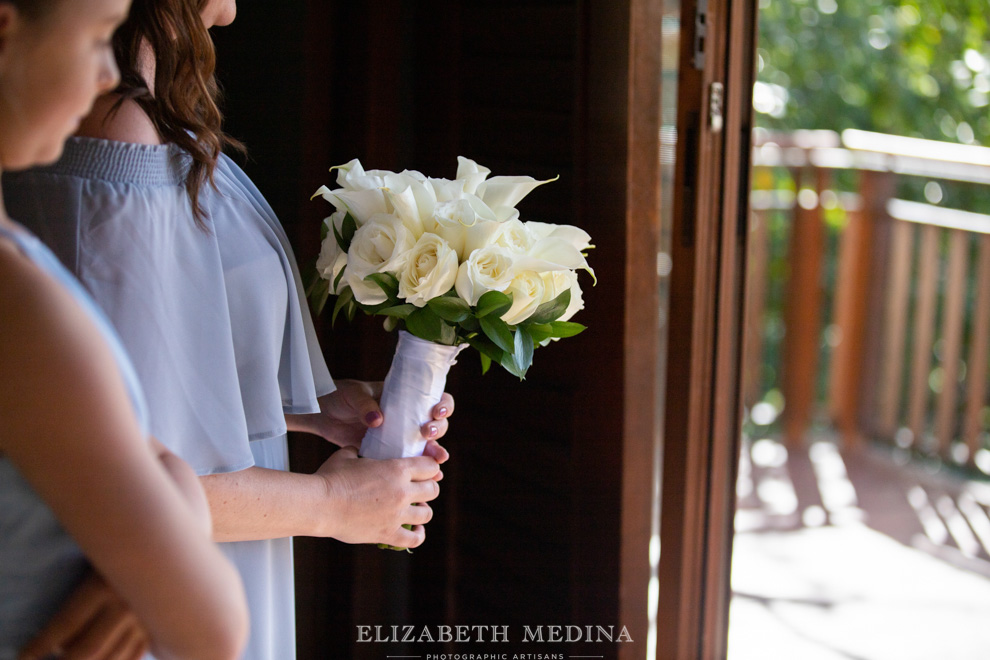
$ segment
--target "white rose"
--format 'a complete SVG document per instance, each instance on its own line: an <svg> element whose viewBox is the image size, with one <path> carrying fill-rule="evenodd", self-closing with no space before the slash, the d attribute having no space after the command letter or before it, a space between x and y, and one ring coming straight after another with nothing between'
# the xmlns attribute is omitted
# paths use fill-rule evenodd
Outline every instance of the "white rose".
<svg viewBox="0 0 990 660"><path fill-rule="evenodd" d="M564 313L557 321L566 321L573 317L576 313L584 308L582 292L578 282L577 274L568 270L558 270L541 273L545 284L545 294L541 303L551 301L569 289L571 293L570 303Z"/></svg>
<svg viewBox="0 0 990 660"><path fill-rule="evenodd" d="M543 300L545 293L545 284L541 274L531 271L524 271L517 274L512 280L505 292L512 295L512 304L509 310L502 315L502 320L511 325L515 325L529 318L537 309Z"/></svg>
<svg viewBox="0 0 990 660"><path fill-rule="evenodd" d="M496 244L502 246L515 253L524 254L528 253L534 244L534 237L527 224L522 222L517 219L511 219L502 223L499 231L494 240Z"/></svg>
<svg viewBox="0 0 990 660"><path fill-rule="evenodd" d="M461 264L458 270L455 286L458 295L470 305L476 305L482 295L492 290L505 291L512 279L512 258L504 249L493 246L487 246L473 251L465 262Z"/></svg>
<svg viewBox="0 0 990 660"><path fill-rule="evenodd" d="M404 268L399 275L399 296L407 302L419 307L424 307L429 300L445 293L454 286L458 269L458 259L456 254L441 236L430 233L424 233L408 253Z"/></svg>
<svg viewBox="0 0 990 660"><path fill-rule="evenodd" d="M347 269L344 276L351 287L358 302L372 305L386 301L386 295L377 284L364 280L368 275L380 272L397 273L403 268L407 254L413 243L413 239L403 222L397 216L386 214L376 214L356 231L347 254Z"/></svg>

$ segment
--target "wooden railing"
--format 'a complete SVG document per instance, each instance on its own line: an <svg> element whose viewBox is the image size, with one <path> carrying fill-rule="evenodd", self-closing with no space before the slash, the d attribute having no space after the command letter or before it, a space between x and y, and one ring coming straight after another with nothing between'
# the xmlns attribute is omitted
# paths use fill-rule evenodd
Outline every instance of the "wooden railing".
<svg viewBox="0 0 990 660"><path fill-rule="evenodd" d="M990 215L896 199L897 185L912 176L931 181L990 184L990 149L855 131L838 134L820 131L773 134L757 131L754 142L750 272L744 396L750 410L764 395L758 376L764 356L764 315L768 288L769 220L784 213L788 227L779 387L784 403L781 430L788 444L801 443L813 420L826 418L851 445L866 437L880 438L956 463L970 463L990 473L988 429L988 363L990 359ZM825 218L839 216L840 229L827 233ZM827 365L819 358L824 341L832 348ZM839 180L854 180L850 190L840 190ZM782 178L791 183L791 189L777 185Z"/></svg>

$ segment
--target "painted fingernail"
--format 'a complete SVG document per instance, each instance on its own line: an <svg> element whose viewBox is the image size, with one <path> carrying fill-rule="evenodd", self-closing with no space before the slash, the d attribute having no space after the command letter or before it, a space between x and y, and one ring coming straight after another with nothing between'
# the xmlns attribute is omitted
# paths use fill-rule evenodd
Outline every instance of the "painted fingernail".
<svg viewBox="0 0 990 660"><path fill-rule="evenodd" d="M428 438L433 438L437 436L438 432L438 427L434 425L430 425L428 430L429 432Z"/></svg>
<svg viewBox="0 0 990 660"><path fill-rule="evenodd" d="M446 417L448 413L448 409L445 407L441 407L439 410L439 415L442 417Z"/></svg>
<svg viewBox="0 0 990 660"><path fill-rule="evenodd" d="M365 419L366 423L370 425L378 421L381 417L381 412L373 411L366 414Z"/></svg>

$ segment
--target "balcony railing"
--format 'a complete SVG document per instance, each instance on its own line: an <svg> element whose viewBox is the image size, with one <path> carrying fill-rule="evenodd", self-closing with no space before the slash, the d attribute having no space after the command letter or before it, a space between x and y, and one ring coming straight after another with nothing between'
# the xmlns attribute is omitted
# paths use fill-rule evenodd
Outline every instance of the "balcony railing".
<svg viewBox="0 0 990 660"><path fill-rule="evenodd" d="M744 397L750 411L765 396L766 382L759 379L768 344L764 320L771 284L769 241L786 244L786 267L782 269L782 314L778 387L784 403L780 429L787 443L801 443L813 420L824 417L841 433L845 443L854 444L866 437L882 439L955 464L966 464L990 473L988 383L990 356L990 215L898 198L899 191L926 183L966 187L990 184L990 149L856 131L837 133L811 130L779 135L757 130L754 142L751 245ZM770 224L787 229L771 236Z"/></svg>

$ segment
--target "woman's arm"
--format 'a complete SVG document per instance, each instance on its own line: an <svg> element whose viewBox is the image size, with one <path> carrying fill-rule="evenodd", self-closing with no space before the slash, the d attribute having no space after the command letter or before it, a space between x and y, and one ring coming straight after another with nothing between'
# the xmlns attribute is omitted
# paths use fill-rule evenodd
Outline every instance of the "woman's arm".
<svg viewBox="0 0 990 660"><path fill-rule="evenodd" d="M141 434L112 354L93 324L67 292L9 248L0 248L0 417L3 421L0 448L54 512L100 573L116 589L146 625L159 657L235 658L246 637L247 615L243 592L236 572L201 530L202 526Z"/></svg>
<svg viewBox="0 0 990 660"><path fill-rule="evenodd" d="M344 447L333 455L312 475L258 468L202 477L214 522L214 539L220 541L252 540L304 535L335 538L349 543L385 543L392 546L415 547L425 540L423 525L432 518L430 506L412 506L436 499L440 487L433 484L443 477L438 465L448 460L448 453L435 441L447 431L447 418L453 411L453 398L445 393L433 411L434 421L424 426L423 433L429 440L425 456L391 461L374 461L356 458L356 448L368 428L381 425L383 418L378 402L383 384L351 380L337 380L337 390L320 398L321 413L285 416L289 430L312 433Z"/></svg>
<svg viewBox="0 0 990 660"><path fill-rule="evenodd" d="M200 477L209 500L214 523L214 539L220 541L252 540L296 536L331 537L349 543L386 543L393 546L416 547L425 539L424 525L432 518L432 508L414 505L434 500L439 495L438 462L429 456L377 461L358 458L354 447L345 447L337 451L312 475L253 467L238 472ZM402 527L411 524L411 531Z"/></svg>

